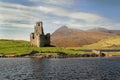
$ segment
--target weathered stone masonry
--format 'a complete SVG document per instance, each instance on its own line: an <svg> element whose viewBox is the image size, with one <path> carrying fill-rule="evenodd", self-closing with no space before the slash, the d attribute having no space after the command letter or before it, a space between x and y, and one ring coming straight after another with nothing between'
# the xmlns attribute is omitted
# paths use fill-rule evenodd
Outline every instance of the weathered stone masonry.
<svg viewBox="0 0 120 80"><path fill-rule="evenodd" d="M38 47L42 47L51 45L50 44L50 33L47 33L45 36L43 28L43 24L40 20L39 23L38 21L34 27L34 33L31 33L30 35L30 39L31 45L36 45Z"/></svg>

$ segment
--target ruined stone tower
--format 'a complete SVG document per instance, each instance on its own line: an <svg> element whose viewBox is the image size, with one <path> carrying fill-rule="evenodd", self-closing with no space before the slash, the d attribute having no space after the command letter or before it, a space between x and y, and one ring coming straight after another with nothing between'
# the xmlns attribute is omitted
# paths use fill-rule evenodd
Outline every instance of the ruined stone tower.
<svg viewBox="0 0 120 80"><path fill-rule="evenodd" d="M50 44L50 33L45 34L47 35L44 34L43 25L42 21L39 21L39 23L38 21L34 27L34 33L31 33L30 35L30 39L31 45L36 45L38 47L42 47L51 45Z"/></svg>

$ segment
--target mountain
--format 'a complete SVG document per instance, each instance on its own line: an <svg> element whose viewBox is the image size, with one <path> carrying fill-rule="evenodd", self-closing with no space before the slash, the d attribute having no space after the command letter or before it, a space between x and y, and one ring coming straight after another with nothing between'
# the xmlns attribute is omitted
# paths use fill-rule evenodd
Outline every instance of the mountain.
<svg viewBox="0 0 120 80"><path fill-rule="evenodd" d="M85 31L76 29L72 29L65 26L64 26L62 27L61 27L54 32L51 36L51 41L52 45L54 45L60 47L79 47L80 46L94 43L100 40L108 37L113 35L113 34L97 31Z"/></svg>
<svg viewBox="0 0 120 80"><path fill-rule="evenodd" d="M97 28L90 29L86 31L97 32L103 32L113 34L120 35L120 30L110 30L105 28L99 27L95 27Z"/></svg>
<svg viewBox="0 0 120 80"><path fill-rule="evenodd" d="M109 33L109 30L105 28L100 27L96 27L96 28L89 29L86 31L97 32L104 32Z"/></svg>
<svg viewBox="0 0 120 80"><path fill-rule="evenodd" d="M80 48L83 49L120 49L120 36L111 36L113 37L109 37L105 39L99 41L99 42L92 44L83 46L83 47Z"/></svg>
<svg viewBox="0 0 120 80"><path fill-rule="evenodd" d="M114 33L115 34L120 35L120 30L110 30L109 29L110 33Z"/></svg>

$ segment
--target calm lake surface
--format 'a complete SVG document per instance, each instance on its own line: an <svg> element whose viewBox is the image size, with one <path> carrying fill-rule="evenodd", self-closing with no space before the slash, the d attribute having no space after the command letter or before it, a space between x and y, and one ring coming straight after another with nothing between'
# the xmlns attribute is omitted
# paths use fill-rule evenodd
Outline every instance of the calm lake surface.
<svg viewBox="0 0 120 80"><path fill-rule="evenodd" d="M26 58L0 58L0 80L120 80L120 57L110 57L108 58L76 58L58 59L44 59Z"/></svg>

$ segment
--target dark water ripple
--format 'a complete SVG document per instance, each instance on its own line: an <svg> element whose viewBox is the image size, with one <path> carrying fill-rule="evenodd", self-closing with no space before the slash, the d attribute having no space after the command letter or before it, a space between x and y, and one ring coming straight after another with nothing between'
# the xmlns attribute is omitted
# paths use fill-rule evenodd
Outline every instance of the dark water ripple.
<svg viewBox="0 0 120 80"><path fill-rule="evenodd" d="M120 80L120 58L118 57L111 58L113 57L109 58L79 58L75 59L71 58L65 59L41 59L23 58L0 58L0 80Z"/></svg>

